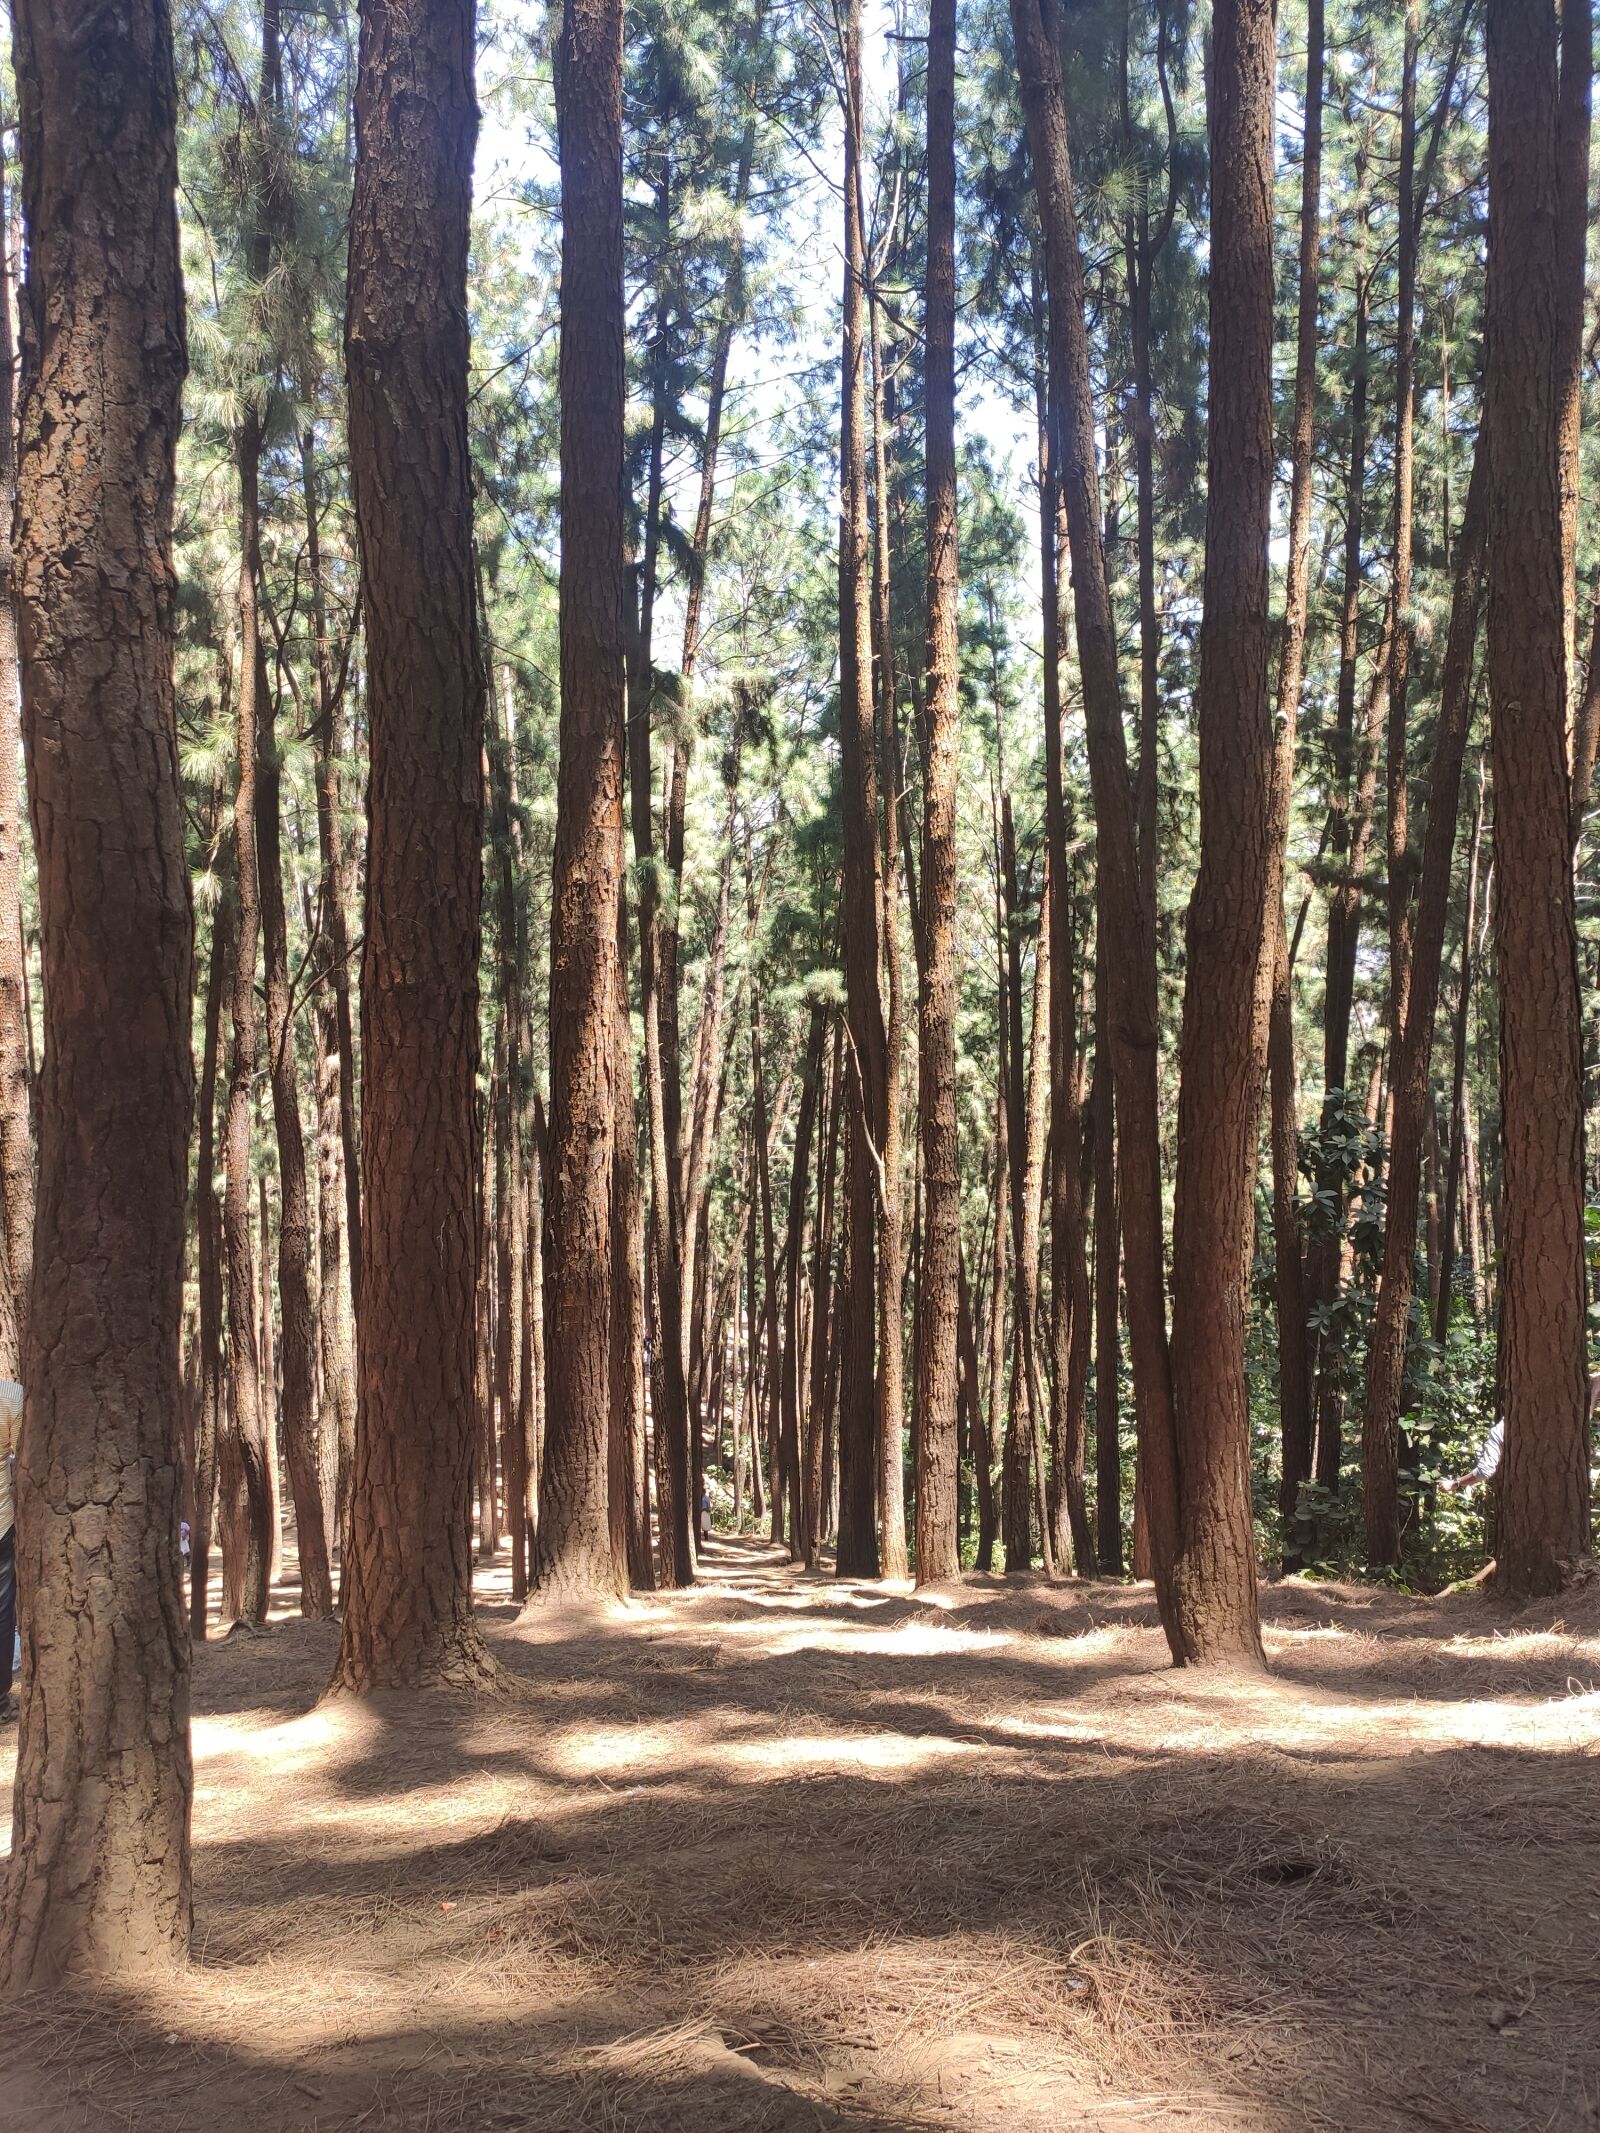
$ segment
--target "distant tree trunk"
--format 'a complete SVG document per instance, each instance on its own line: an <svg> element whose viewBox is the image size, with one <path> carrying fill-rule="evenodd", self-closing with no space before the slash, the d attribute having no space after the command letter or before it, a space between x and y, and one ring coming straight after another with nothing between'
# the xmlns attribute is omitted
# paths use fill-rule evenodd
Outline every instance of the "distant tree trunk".
<svg viewBox="0 0 1600 2133"><path fill-rule="evenodd" d="M281 776L277 750L274 690L269 682L258 691L256 817L269 1073L280 1179L278 1270L283 1386L283 1440L295 1513L302 1615L320 1620L334 1611L328 1518L333 1508L333 1443L318 1415L316 1401L316 1342L311 1284L311 1222L299 1098L281 849Z"/></svg>
<svg viewBox="0 0 1600 2133"><path fill-rule="evenodd" d="M645 1342L647 1265L634 1088L631 1020L621 987L615 995L613 1020L615 1111L611 1200L610 1391L606 1472L608 1533L616 1577L637 1589L651 1589L656 1581L651 1538ZM664 1431L654 1431L657 1502L669 1513L675 1481L671 1445ZM617 913L617 970L627 968L625 888L620 883Z"/></svg>
<svg viewBox="0 0 1600 2133"><path fill-rule="evenodd" d="M213 914L213 934L206 992L202 1066L199 1091L195 1203L199 1316L200 1383L192 1467L190 1633L196 1643L206 1639L210 1555L217 1484L217 1454L221 1418L227 1394L223 1340L222 1217L216 1191L216 1105L222 1000L228 991L235 912L230 884L218 898Z"/></svg>
<svg viewBox="0 0 1600 2133"><path fill-rule="evenodd" d="M1065 533L1053 460L1047 360L1042 349L1035 368L1040 460L1040 542L1048 873L1050 1096L1050 1430L1052 1461L1049 1503L1052 1553L1087 1574L1093 1560L1084 1489L1084 1440L1090 1298L1084 1247L1080 1062L1074 1017L1077 989L1062 738L1061 657L1065 634L1060 565Z"/></svg>
<svg viewBox="0 0 1600 2133"><path fill-rule="evenodd" d="M1447 1340L1452 1306L1458 1215L1465 1162L1468 1154L1470 1116L1467 1098L1467 1051L1476 938L1478 886L1484 813L1484 786L1480 772L1470 846L1459 964L1457 1000L1452 1020L1453 1040L1452 1100L1444 1211L1441 1224L1441 1257L1437 1304L1434 1320L1434 1339L1441 1349ZM1467 1226L1469 1238L1474 1235L1469 1208ZM1479 1299L1474 1297L1475 1315Z"/></svg>
<svg viewBox="0 0 1600 2133"><path fill-rule="evenodd" d="M1411 974L1413 865L1409 831L1408 692L1413 633L1411 610L1415 391L1415 290L1419 227L1415 206L1416 88L1419 35L1419 0L1406 0L1401 96L1398 186L1394 545L1391 566L1391 630L1386 755L1387 801L1386 843L1389 935L1389 1023L1391 1051L1397 1053L1403 1041Z"/></svg>
<svg viewBox="0 0 1600 2133"><path fill-rule="evenodd" d="M834 1316L831 1310L836 1171L845 1095L841 1024L836 1017L829 1075L828 1120L824 1157L819 1176L818 1214L813 1229L812 1270L812 1311L808 1406L805 1419L801 1509L801 1558L809 1569L814 1566L821 1545L826 1516L824 1465L829 1358L835 1336Z"/></svg>
<svg viewBox="0 0 1600 2133"><path fill-rule="evenodd" d="M611 1405L612 1167L618 1099L615 1030L620 983L615 935L621 870L625 676L623 597L622 7L621 0L565 1L558 66L563 219L561 337L561 743L551 924L551 1196L547 1213L548 1405L538 1553L538 1580L549 1591L615 1593L623 1584L608 1525L608 1437Z"/></svg>
<svg viewBox="0 0 1600 2133"><path fill-rule="evenodd" d="M1485 419L1490 437L1488 656L1495 797L1496 937L1501 1005L1501 1081L1505 1230L1501 1277L1505 1444L1500 1490L1499 1577L1514 1594L1552 1592L1588 1544L1588 1451L1583 1244L1583 1119L1580 1018L1569 822L1559 322L1568 303L1572 261L1559 242L1557 28L1553 0L1488 0L1490 275Z"/></svg>
<svg viewBox="0 0 1600 2133"><path fill-rule="evenodd" d="M979 1521L977 1568L986 1574L992 1570L995 1543L1000 1537L999 1507L995 1498L994 1477L999 1458L1001 1417L1005 1399L1005 1302L1007 1259L1009 1139L1006 1077L1003 1044L996 1097L995 1169L988 1322L986 1334L987 1394L980 1443L975 1451Z"/></svg>
<svg viewBox="0 0 1600 2133"><path fill-rule="evenodd" d="M1121 1576L1124 1565L1121 1500L1122 1478L1120 1431L1120 1262L1113 1087L1106 1044L1098 1034L1090 1098L1093 1143L1096 1430L1096 1563L1102 1576ZM1104 988L1097 972L1096 989L1102 999Z"/></svg>
<svg viewBox="0 0 1600 2133"><path fill-rule="evenodd" d="M477 622L467 431L466 276L475 121L472 0L436 0L414 12L388 0L363 0L356 98L357 137L346 332L351 466L362 566L370 745L366 914L362 982L362 1234L357 1436L343 1632L333 1687L358 1694L380 1686L477 1685L493 1677L473 1616L468 1526L473 1469L474 1303L478 1265L476 1079L478 1063L485 678Z"/></svg>
<svg viewBox="0 0 1600 2133"><path fill-rule="evenodd" d="M267 1396L258 1344L256 1274L252 1237L251 1118L258 1049L255 973L260 931L256 835L256 717L262 676L257 599L259 556L258 488L260 419L248 412L236 440L241 502L241 557L238 582L239 669L235 691L237 774L233 814L236 888L239 915L232 986L232 1032L225 1134L225 1251L228 1323L228 1408L219 1448L224 1617L251 1622L265 1620L274 1545Z"/></svg>
<svg viewBox="0 0 1600 2133"><path fill-rule="evenodd" d="M1456 552L1456 572L1431 776L1428 819L1405 1020L1391 1076L1393 1111L1387 1181L1385 1252L1369 1349L1367 1390L1362 1429L1363 1513L1368 1563L1377 1569L1397 1564L1400 1556L1399 1424L1414 1282L1418 1202L1425 1133L1432 1109L1431 1061L1444 937L1447 922L1462 769L1471 709L1472 671L1485 550L1487 489L1493 473L1490 455L1479 448Z"/></svg>
<svg viewBox="0 0 1600 2133"><path fill-rule="evenodd" d="M837 1559L839 1575L876 1577L880 1569L876 1519L878 1414L876 1353L878 1173L887 1107L886 1036L880 987L882 894L872 674L871 543L867 488L867 338L864 328L865 251L862 192L861 0L846 0L841 27L845 114L844 197L845 253L841 366L840 727L843 810L843 930L849 1046L851 1138L847 1171L850 1239L842 1317L843 1349L839 1427L840 1522Z"/></svg>
<svg viewBox="0 0 1600 2133"><path fill-rule="evenodd" d="M320 1050L319 1089L319 1197L320 1331L325 1395L332 1392L339 1450L336 1531L343 1547L354 1453L355 1363L345 1296L346 1278L352 1308L359 1283L360 1200L352 1009L350 1000L347 859L344 845L339 782L341 688L333 676L316 494L313 436L307 429L300 438L300 462L318 699L315 745L319 875L317 909Z"/></svg>
<svg viewBox="0 0 1600 2133"><path fill-rule="evenodd" d="M1179 1664L1259 1660L1261 1653L1250 1477L1250 1428L1245 1345L1260 1090L1266 1037L1266 917L1281 901L1283 852L1273 815L1274 739L1269 693L1269 542L1274 458L1271 399L1273 332L1272 189L1276 45L1273 0L1217 0L1211 80L1210 368L1206 559L1197 710L1200 741L1201 856L1188 918L1174 1241L1173 1363L1181 1472L1180 1529L1170 1641Z"/></svg>
<svg viewBox="0 0 1600 2133"><path fill-rule="evenodd" d="M937 1582L957 1575L957 1395L961 1203L956 1085L957 972L955 930L958 896L955 820L959 756L959 587L955 437L955 0L930 0L928 71L928 243L925 320L928 672L925 707L922 899L923 949L919 1022L919 1118L925 1201L922 1265L918 1284L916 1546L918 1582Z"/></svg>
<svg viewBox="0 0 1600 2133"><path fill-rule="evenodd" d="M1324 0L1308 0L1298 273L1296 366L1292 426L1288 564L1277 692L1278 745L1274 790L1274 837L1285 839L1292 808L1296 739L1303 686L1310 600L1312 480L1315 441L1324 57ZM1299 1145L1291 970L1282 893L1269 912L1272 958L1268 1045L1274 1238L1282 1456L1280 1509L1286 1522L1293 1516L1301 1485L1311 1477L1313 1433L1304 1269L1298 1199Z"/></svg>
<svg viewBox="0 0 1600 2133"><path fill-rule="evenodd" d="M10 1867L0 1917L0 1975L10 1998L86 1974L129 1976L183 1960L190 1932L189 1650L177 1542L182 1487L180 1330L193 1071L190 1027L192 927L173 701L172 494L185 360L175 195L177 97L169 15L159 0L132 0L112 13L74 0L20 0L12 12L27 239L15 573L27 766L38 867L45 1026L35 1264L23 1374L29 1395L17 1466L17 1568L25 1645Z"/></svg>
<svg viewBox="0 0 1600 2133"><path fill-rule="evenodd" d="M22 921L22 846L24 801L20 773L21 744L16 602L12 533L16 480L14 364L11 299L14 264L7 245L4 274L0 274L0 1212L4 1222L0 1244L0 1280L4 1283L3 1316L11 1331L12 1350L3 1364L14 1378L20 1373L32 1276L34 1216L34 1180L25 955ZM0 154L0 185L4 178L4 159Z"/></svg>
<svg viewBox="0 0 1600 2133"><path fill-rule="evenodd" d="M803 1339L802 1282L809 1171L818 1110L821 1102L827 1015L824 1005L812 1004L792 1164L785 1243L785 1289L781 1387L782 1415L780 1462L789 1511L788 1534L791 1560L805 1561L806 1533L805 1487L802 1475L800 1396Z"/></svg>
<svg viewBox="0 0 1600 2133"><path fill-rule="evenodd" d="M1154 920L1142 882L1123 721L1116 632L1103 551L1084 287L1053 0L1011 0L1011 19L1046 254L1053 386L1061 416L1061 480L1071 544L1076 624L1104 904L1120 950L1110 961L1108 1021L1116 1097L1123 1239L1139 1439L1140 1489L1149 1513L1163 1622L1173 1630L1171 1572L1177 1552L1177 1447L1166 1317L1157 1060L1158 1039Z"/></svg>

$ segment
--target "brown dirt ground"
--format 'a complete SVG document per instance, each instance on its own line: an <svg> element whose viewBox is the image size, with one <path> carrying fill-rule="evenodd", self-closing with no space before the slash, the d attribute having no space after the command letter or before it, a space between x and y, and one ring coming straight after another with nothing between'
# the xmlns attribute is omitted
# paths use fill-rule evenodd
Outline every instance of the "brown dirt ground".
<svg viewBox="0 0 1600 2133"><path fill-rule="evenodd" d="M516 1694L321 1705L337 1629L285 1617L196 1654L195 1967L181 1983L10 2008L0 2030L0 2123L11 2133L196 2127L304 2133L386 2128L691 2133L932 2133L1300 2133L1300 2129L1498 2133L1600 2126L1600 1582L1516 1616L1477 1591L1426 1601L1360 1588L1283 1584L1265 1590L1270 1678L1193 1677L1169 1670L1147 1588L973 1578L923 1594L800 1575L757 1543L715 1543L698 1590L580 1617L546 1610L517 1621L500 1566L484 1578L484 1626Z"/></svg>

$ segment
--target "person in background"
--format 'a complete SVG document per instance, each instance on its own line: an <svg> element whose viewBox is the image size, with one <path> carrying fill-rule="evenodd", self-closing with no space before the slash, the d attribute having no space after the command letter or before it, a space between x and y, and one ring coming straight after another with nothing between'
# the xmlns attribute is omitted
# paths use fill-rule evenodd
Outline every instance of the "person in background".
<svg viewBox="0 0 1600 2133"><path fill-rule="evenodd" d="M14 1715L10 1698L16 1637L14 1496L12 1470L23 1407L23 1388L17 1382L0 1378L0 1725L11 1721Z"/></svg>
<svg viewBox="0 0 1600 2133"><path fill-rule="evenodd" d="M712 1533L712 1520L711 1505L708 1491L703 1489L699 1506L699 1538L702 1546L710 1541Z"/></svg>
<svg viewBox="0 0 1600 2133"><path fill-rule="evenodd" d="M1498 1474L1504 1448L1504 1421L1502 1417L1496 1419L1484 1440L1473 1467L1465 1474L1445 1480L1441 1485L1445 1492L1455 1494L1479 1484L1491 1484ZM1588 1380L1587 1400L1588 1414L1591 1420L1600 1401L1600 1373L1593 1373Z"/></svg>

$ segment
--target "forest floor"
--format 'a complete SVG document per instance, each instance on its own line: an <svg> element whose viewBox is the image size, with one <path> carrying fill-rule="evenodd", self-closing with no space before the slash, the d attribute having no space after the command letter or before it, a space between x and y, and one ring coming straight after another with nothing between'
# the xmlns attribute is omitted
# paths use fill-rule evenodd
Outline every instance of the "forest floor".
<svg viewBox="0 0 1600 2133"><path fill-rule="evenodd" d="M1170 1670L1147 1588L974 1577L924 1594L799 1574L761 1543L714 1542L698 1589L589 1614L511 1608L503 1565L485 1572L483 1625L512 1689L503 1699L322 1703L338 1629L285 1615L195 1655L195 1968L181 1986L12 2006L0 2026L0 2124L10 2133L189 2128L305 2133L403 2128L678 2133L1069 2133L1300 2133L1303 2128L1488 2133L1600 2128L1600 1584L1515 1615L1478 1591L1422 1601L1375 1589L1284 1583L1263 1590L1271 1675L1229 1679Z"/></svg>

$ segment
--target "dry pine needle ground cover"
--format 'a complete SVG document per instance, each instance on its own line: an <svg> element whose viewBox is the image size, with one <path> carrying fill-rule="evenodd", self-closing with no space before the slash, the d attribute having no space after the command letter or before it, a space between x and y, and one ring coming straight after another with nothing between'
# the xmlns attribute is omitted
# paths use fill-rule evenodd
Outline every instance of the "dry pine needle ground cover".
<svg viewBox="0 0 1600 2133"><path fill-rule="evenodd" d="M1170 1671L1147 1589L974 1578L926 1595L802 1576L759 1545L718 1542L694 1593L516 1621L499 1575L485 1581L485 1620L511 1696L322 1705L337 1630L288 1617L208 1645L196 1658L195 1967L187 1980L144 1995L81 1995L10 2009L0 2029L0 2124L10 2133L97 2129L567 2129L796 2133L853 2128L1021 2133L1414 2128L1440 2133L1600 2128L1600 1586L1515 1616L1477 1592L1426 1602L1363 1589L1282 1585L1265 1591L1271 1678L1231 1681Z"/></svg>

